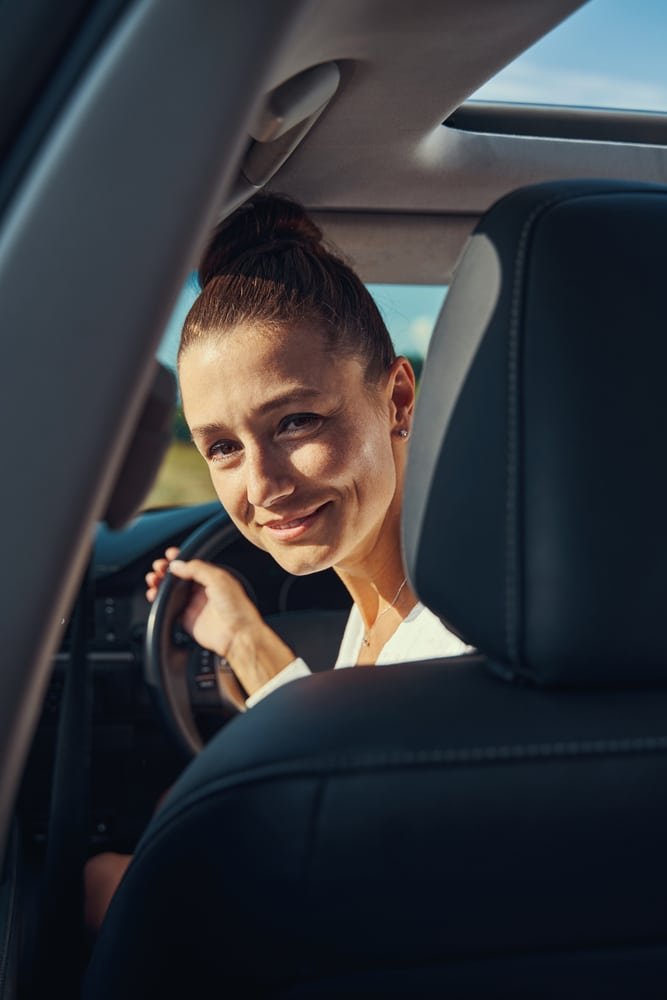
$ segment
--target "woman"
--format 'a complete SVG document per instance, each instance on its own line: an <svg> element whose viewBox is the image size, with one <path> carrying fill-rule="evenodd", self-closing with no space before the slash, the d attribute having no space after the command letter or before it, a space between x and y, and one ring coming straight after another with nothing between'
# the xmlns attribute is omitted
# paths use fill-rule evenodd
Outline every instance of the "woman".
<svg viewBox="0 0 667 1000"><path fill-rule="evenodd" d="M284 198L260 195L220 225L198 271L202 291L185 321L179 352L179 378L184 411L194 442L208 465L217 496L240 532L251 542L270 553L285 570L298 576L333 567L354 601L335 667L457 655L469 649L419 603L406 578L400 548L400 512L407 449L415 397L415 376L407 359L396 356L389 335L371 296L353 271L323 245L320 231L300 207ZM181 562L171 548L146 576L148 600L153 600L167 571L193 584L182 622L199 644L226 658L248 695L248 707L283 683L309 673L308 668L265 623L239 583L224 570L199 560ZM98 926L129 859L116 855L101 855L87 863L87 917L90 925Z"/></svg>
<svg viewBox="0 0 667 1000"><path fill-rule="evenodd" d="M349 267L324 247L320 231L300 207L284 198L259 196L220 225L198 272L202 291L185 322L179 353L179 378L185 416L195 444L207 463L217 495L243 536L270 553L285 570L300 575L333 567L353 598L353 608L336 667L458 654L468 648L418 602L405 577L400 548L400 506L415 392L414 374L408 360L396 356L389 335L369 292ZM171 549L146 577L151 601L166 571L195 584L182 621L197 641L228 660L248 694L250 706L283 681L308 673L308 669L263 621L239 584L222 569L194 560L184 565Z"/></svg>

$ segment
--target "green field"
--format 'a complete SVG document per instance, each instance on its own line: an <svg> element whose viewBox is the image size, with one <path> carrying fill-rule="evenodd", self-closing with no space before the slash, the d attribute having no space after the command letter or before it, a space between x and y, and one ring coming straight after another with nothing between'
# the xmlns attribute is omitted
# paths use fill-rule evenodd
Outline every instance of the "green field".
<svg viewBox="0 0 667 1000"><path fill-rule="evenodd" d="M216 499L205 462L192 444L177 440L172 443L163 462L156 481L144 504L144 509L207 502Z"/></svg>

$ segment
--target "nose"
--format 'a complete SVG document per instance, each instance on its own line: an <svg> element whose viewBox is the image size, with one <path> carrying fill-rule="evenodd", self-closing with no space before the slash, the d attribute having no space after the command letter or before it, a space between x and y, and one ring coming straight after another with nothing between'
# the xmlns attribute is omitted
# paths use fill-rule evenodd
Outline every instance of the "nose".
<svg viewBox="0 0 667 1000"><path fill-rule="evenodd" d="M248 502L255 507L269 508L279 500L292 494L295 488L287 456L279 449L256 446L246 446L245 455L246 489Z"/></svg>

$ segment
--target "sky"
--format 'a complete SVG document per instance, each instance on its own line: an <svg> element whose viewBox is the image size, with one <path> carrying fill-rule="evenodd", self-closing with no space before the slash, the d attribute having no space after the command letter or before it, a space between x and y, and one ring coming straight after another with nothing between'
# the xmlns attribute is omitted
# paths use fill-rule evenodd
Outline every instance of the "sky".
<svg viewBox="0 0 667 1000"><path fill-rule="evenodd" d="M570 104L597 107L667 111L667 3L663 0L591 0L474 95L478 99Z"/></svg>
<svg viewBox="0 0 667 1000"><path fill-rule="evenodd" d="M591 0L472 96L476 99L569 104L584 106L667 112L667 0ZM423 355L446 292L444 287L420 286L369 285L384 316L398 352ZM177 304L158 355L165 364L173 367L183 320L196 294L196 279L191 275Z"/></svg>

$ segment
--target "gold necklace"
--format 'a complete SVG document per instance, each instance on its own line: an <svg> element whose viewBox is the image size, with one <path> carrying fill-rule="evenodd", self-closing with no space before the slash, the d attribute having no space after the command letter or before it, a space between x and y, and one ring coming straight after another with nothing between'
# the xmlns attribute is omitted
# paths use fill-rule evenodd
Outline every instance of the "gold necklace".
<svg viewBox="0 0 667 1000"><path fill-rule="evenodd" d="M364 630L362 641L366 647L370 647L370 634L382 617L385 614L394 607L401 593L407 582L407 577L404 577L392 601L377 617L373 624Z"/></svg>

